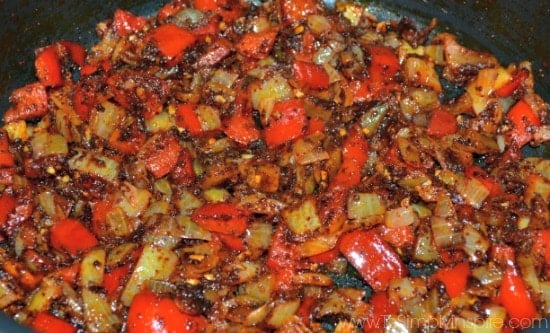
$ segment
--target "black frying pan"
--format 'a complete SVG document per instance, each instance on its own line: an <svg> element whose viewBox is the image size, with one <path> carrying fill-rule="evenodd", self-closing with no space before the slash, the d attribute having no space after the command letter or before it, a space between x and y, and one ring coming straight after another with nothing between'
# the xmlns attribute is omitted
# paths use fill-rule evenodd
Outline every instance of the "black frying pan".
<svg viewBox="0 0 550 333"><path fill-rule="evenodd" d="M433 16L439 20L438 29L452 32L458 35L460 40L468 46L488 51L496 55L503 64L527 60L532 61L536 80L536 90L546 101L550 101L550 0L396 0L392 1L376 0L366 1L374 14L380 18L397 18L408 15L420 24L426 24ZM107 18L111 18L115 9L120 7L142 15L152 14L169 0L116 0L102 1L56 0L0 0L0 118L9 105L8 98L12 90L34 80L34 69L33 65L35 48L49 44L54 41L64 39L77 41L88 47L97 40L94 30L96 23ZM0 315L0 333L21 333L29 331L15 325L7 318ZM536 149L528 149L524 152L531 155L550 157L550 144ZM548 328L539 330L544 333Z"/></svg>

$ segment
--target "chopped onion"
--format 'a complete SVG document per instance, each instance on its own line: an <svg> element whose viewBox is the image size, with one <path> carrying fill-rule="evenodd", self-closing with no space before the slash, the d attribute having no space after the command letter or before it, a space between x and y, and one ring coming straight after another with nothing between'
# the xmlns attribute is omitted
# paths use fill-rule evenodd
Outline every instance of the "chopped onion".
<svg viewBox="0 0 550 333"><path fill-rule="evenodd" d="M80 286L86 288L96 286L101 286L103 282L105 263L106 265L106 251L102 248L98 248L90 251L86 254L82 260L80 267Z"/></svg>
<svg viewBox="0 0 550 333"><path fill-rule="evenodd" d="M412 206L408 206L404 207L400 207L392 209L386 211L384 220L386 225L391 228L406 226L418 222L418 217L415 212Z"/></svg>
<svg viewBox="0 0 550 333"><path fill-rule="evenodd" d="M155 279L159 280L168 279L175 268L179 260L177 255L171 250L167 248L163 248L152 245L147 245L144 248L135 268L132 273L129 280L124 289L120 298L121 302L126 306L130 305L134 297L141 289L142 284L150 279Z"/></svg>
<svg viewBox="0 0 550 333"><path fill-rule="evenodd" d="M312 232L316 230L321 227L320 219L317 213L315 203L313 199L309 199L302 202L300 206L290 209L283 211L283 215L288 226L291 231L296 234L300 235Z"/></svg>
<svg viewBox="0 0 550 333"><path fill-rule="evenodd" d="M484 201L489 195L490 191L478 179L472 178L461 177L456 181L455 187L457 191L464 199L467 203L474 207L478 209L482 206Z"/></svg>

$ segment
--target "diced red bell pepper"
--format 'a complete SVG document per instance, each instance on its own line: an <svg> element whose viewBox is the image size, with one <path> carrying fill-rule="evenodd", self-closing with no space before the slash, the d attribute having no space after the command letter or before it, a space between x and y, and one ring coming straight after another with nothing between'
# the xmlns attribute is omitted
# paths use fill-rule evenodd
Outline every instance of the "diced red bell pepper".
<svg viewBox="0 0 550 333"><path fill-rule="evenodd" d="M155 28L150 35L154 43L159 50L165 57L172 58L181 55L184 50L196 43L196 37L189 31L174 24L168 23Z"/></svg>
<svg viewBox="0 0 550 333"><path fill-rule="evenodd" d="M365 79L361 81L354 81L350 82L350 86L354 94L354 101L359 102L375 100L384 96L399 87L396 81L396 76L400 69L399 60L396 54L390 49L384 46L376 45L370 45L368 48L370 56L370 62L368 66L368 70L369 76Z"/></svg>
<svg viewBox="0 0 550 333"><path fill-rule="evenodd" d="M7 133L3 131L0 131L0 168L5 168L14 167L15 163L15 160L13 155L9 150L9 141Z"/></svg>
<svg viewBox="0 0 550 333"><path fill-rule="evenodd" d="M224 127L224 133L229 137L238 143L243 145L247 145L252 142L258 140L260 137L260 131L256 127L252 114L247 114L243 112L237 112L231 117Z"/></svg>
<svg viewBox="0 0 550 333"><path fill-rule="evenodd" d="M181 10L186 4L182 2L178 1L179 2L170 2L164 5L157 13L157 18L161 21L165 20L169 17L181 11Z"/></svg>
<svg viewBox="0 0 550 333"><path fill-rule="evenodd" d="M471 271L468 262L463 262L451 267L446 267L440 268L437 272L436 271L432 277L442 282L445 287L447 294L452 298L459 296L466 288L469 276L471 275Z"/></svg>
<svg viewBox="0 0 550 333"><path fill-rule="evenodd" d="M327 264L333 262L339 257L340 253L338 248L337 246L332 249L312 256L308 257L308 260L315 263L322 263Z"/></svg>
<svg viewBox="0 0 550 333"><path fill-rule="evenodd" d="M75 333L77 329L69 323L64 320L58 318L46 312L39 312L33 320L31 326L34 331L38 333Z"/></svg>
<svg viewBox="0 0 550 333"><path fill-rule="evenodd" d="M140 31L146 25L147 21L144 17L135 15L132 13L122 9L117 9L114 14L112 26L114 30L119 36L123 36Z"/></svg>
<svg viewBox="0 0 550 333"><path fill-rule="evenodd" d="M529 76L529 71L525 68L521 68L516 70L512 74L511 80L495 91L496 95L500 97L506 97L511 96L514 92Z"/></svg>
<svg viewBox="0 0 550 333"><path fill-rule="evenodd" d="M17 205L17 199L12 197L5 193L0 196L0 228L2 228L6 223L10 214L13 212Z"/></svg>
<svg viewBox="0 0 550 333"><path fill-rule="evenodd" d="M225 246L231 250L238 251L242 251L246 249L246 246L243 239L240 237L228 234L216 233L216 235L221 241Z"/></svg>
<svg viewBox="0 0 550 333"><path fill-rule="evenodd" d="M123 282L129 273L131 264L127 263L124 265L116 268L104 274L103 282L103 286L106 292L107 296L112 297L116 296L120 290Z"/></svg>
<svg viewBox="0 0 550 333"><path fill-rule="evenodd" d="M22 120L28 120L42 117L48 113L48 97L45 86L41 82L36 82L24 86L13 91L10 97L10 101L14 106L7 110L4 115L4 121L7 123Z"/></svg>
<svg viewBox="0 0 550 333"><path fill-rule="evenodd" d="M338 188L348 189L359 184L361 180L361 171L363 166L367 160L369 147L367 142L362 134L359 130L353 129L343 142L342 151L342 163L336 174L330 183L330 187L333 188L340 187Z"/></svg>
<svg viewBox="0 0 550 333"><path fill-rule="evenodd" d="M220 5L222 5L227 1L221 0L194 0L194 5L195 9L197 9L201 11L215 11L219 9L220 9Z"/></svg>
<svg viewBox="0 0 550 333"><path fill-rule="evenodd" d="M364 321L363 330L364 333L380 333L384 332L384 330L387 318L390 315L397 314L399 311L399 307L393 302L391 302L386 292L377 292L371 296L371 298L367 301L372 305L372 310L371 314L368 319Z"/></svg>
<svg viewBox="0 0 550 333"><path fill-rule="evenodd" d="M315 117L314 117L309 120L308 124L307 135L310 135L316 133L320 133L324 132L325 126L325 121L322 119Z"/></svg>
<svg viewBox="0 0 550 333"><path fill-rule="evenodd" d="M278 33L277 29L272 28L258 33L252 32L247 33L242 36L240 40L236 44L236 48L239 53L244 56L256 59L262 59L268 56L271 51Z"/></svg>
<svg viewBox="0 0 550 333"><path fill-rule="evenodd" d="M392 279L404 277L408 274L408 270L396 252L385 242L382 239L374 229L369 230L355 230L341 236L339 247L340 251L368 284L377 292L386 291Z"/></svg>
<svg viewBox="0 0 550 333"><path fill-rule="evenodd" d="M304 133L307 126L307 115L302 100L298 99L290 99L276 103L273 107L272 113L268 123L264 130L266 144L272 148L294 139L301 137Z"/></svg>
<svg viewBox="0 0 550 333"><path fill-rule="evenodd" d="M205 318L201 316L188 314L181 311L172 299L165 297L160 297L149 291L143 291L135 296L129 309L127 319L127 328L129 333L192 333L204 331L207 323Z"/></svg>
<svg viewBox="0 0 550 333"><path fill-rule="evenodd" d="M538 317L537 309L522 278L513 266L509 265L506 270L502 279L498 298L500 302L506 309L509 317L515 322L529 325L532 321L534 319Z"/></svg>
<svg viewBox="0 0 550 333"><path fill-rule="evenodd" d="M0 168L0 184L5 185L9 185L13 184L13 182L16 171L14 167L10 167L8 168Z"/></svg>
<svg viewBox="0 0 550 333"><path fill-rule="evenodd" d="M73 107L76 113L80 119L84 121L88 120L90 114L92 109L96 102L97 93L95 90L95 84L89 85L85 84L86 80L80 80L75 87L73 91Z"/></svg>
<svg viewBox="0 0 550 333"><path fill-rule="evenodd" d="M248 220L251 213L247 210L230 203L212 203L206 204L196 209L191 216L192 220L207 230L223 234L238 236L244 233L248 226Z"/></svg>
<svg viewBox="0 0 550 333"><path fill-rule="evenodd" d="M276 282L276 289L281 290L285 290L291 287L293 278L296 274L297 264L299 260L299 255L297 252L295 244L290 243L285 236L285 232L281 224L276 230L272 237L272 241L267 256L266 265L273 274L274 274Z"/></svg>
<svg viewBox="0 0 550 333"><path fill-rule="evenodd" d="M17 280L20 285L29 290L33 290L41 281L43 277L40 273L32 273L24 266L22 262L18 262L10 259L6 259L2 265L2 269L7 273Z"/></svg>
<svg viewBox="0 0 550 333"><path fill-rule="evenodd" d="M51 87L60 86L63 82L61 63L60 59L58 54L56 45L51 45L37 50L37 53L35 61L35 65L36 75L39 80L43 85L47 87Z"/></svg>
<svg viewBox="0 0 550 333"><path fill-rule="evenodd" d="M113 132L109 138L109 146L124 154L128 155L132 155L137 153L141 148L144 144L146 140L145 134L139 131L136 126L132 126L131 130L131 137L126 140L120 140L121 134L120 129L116 128Z"/></svg>
<svg viewBox="0 0 550 333"><path fill-rule="evenodd" d="M439 138L448 135L456 133L458 127L456 117L452 114L439 108L432 111L429 123L428 122L427 134L434 137Z"/></svg>
<svg viewBox="0 0 550 333"><path fill-rule="evenodd" d="M172 135L168 135L164 136L160 136L155 139L150 139L142 148L139 155L145 164L146 169L156 178L159 178L164 176L171 172L175 167L178 161L182 148L178 141L178 139Z"/></svg>
<svg viewBox="0 0 550 333"><path fill-rule="evenodd" d="M55 277L58 278L67 283L71 285L75 283L78 273L79 275L80 269L80 262L77 262L69 266L60 268L51 274Z"/></svg>
<svg viewBox="0 0 550 333"><path fill-rule="evenodd" d="M540 230L535 232L533 236L534 238L533 249L534 253L537 253L543 257L546 264L550 264L550 229Z"/></svg>
<svg viewBox="0 0 550 333"><path fill-rule="evenodd" d="M512 142L516 142L521 147L530 141L533 135L532 127L537 127L541 125L541 121L539 116L531 107L528 103L523 100L520 100L507 112L507 118L513 126L513 129L509 133Z"/></svg>
<svg viewBox="0 0 550 333"><path fill-rule="evenodd" d="M181 128L186 129L190 135L195 136L200 134L204 132L202 128L201 122L198 116L195 112L197 105L195 104L178 104L176 111L176 125Z"/></svg>
<svg viewBox="0 0 550 333"><path fill-rule="evenodd" d="M113 207L111 200L107 199L106 200L98 201L91 205L92 213L92 229L95 235L100 236L107 235L108 233L107 227L106 225L107 215L112 211Z"/></svg>
<svg viewBox="0 0 550 333"><path fill-rule="evenodd" d="M281 3L281 8L283 16L283 19L289 23L305 20L309 15L317 13L318 11L317 5L315 1L311 0L282 0Z"/></svg>
<svg viewBox="0 0 550 333"><path fill-rule="evenodd" d="M76 255L80 252L83 252L97 245L98 242L94 235L78 220L68 218L60 221L50 228L50 241L52 246L59 251L65 251L72 255Z"/></svg>
<svg viewBox="0 0 550 333"><path fill-rule="evenodd" d="M208 49L197 61L196 66L200 68L202 67L213 66L217 64L231 53L233 47L231 43L226 39L220 38L211 44Z"/></svg>
<svg viewBox="0 0 550 333"><path fill-rule="evenodd" d="M295 61L293 65L293 69L294 75L299 82L303 85L312 89L325 89L329 87L329 78L328 74L324 68L320 66L316 65L312 63L301 61Z"/></svg>
<svg viewBox="0 0 550 333"><path fill-rule="evenodd" d="M312 319L312 311L315 304L315 300L313 297L305 296L302 300L298 309L296 312L296 316L298 316L303 323L308 327Z"/></svg>
<svg viewBox="0 0 550 333"><path fill-rule="evenodd" d="M475 165L471 165L466 167L465 172L466 176L470 178L474 178L483 184L489 191L489 196L497 196L503 194L503 190L501 185L495 178L490 176L485 170L480 167Z"/></svg>
<svg viewBox="0 0 550 333"><path fill-rule="evenodd" d="M59 43L65 48L70 57L77 65L82 66L85 64L86 53L86 49L81 45L75 42L69 41L60 41Z"/></svg>
<svg viewBox="0 0 550 333"><path fill-rule="evenodd" d="M191 154L187 148L183 148L180 153L176 166L171 170L170 177L173 182L179 185L188 186L192 185L195 181L196 177L195 172L193 166L193 160Z"/></svg>
<svg viewBox="0 0 550 333"><path fill-rule="evenodd" d="M219 25L220 21L218 17L216 16L212 16L210 20L207 22L191 30L191 33L198 38L210 35L211 36L213 36L217 34L219 30ZM198 63L197 66L199 65Z"/></svg>
<svg viewBox="0 0 550 333"><path fill-rule="evenodd" d="M416 239L413 228L411 225L400 226L396 227L389 227L385 225L381 225L378 230L383 240L389 244L395 247L405 247L413 245Z"/></svg>

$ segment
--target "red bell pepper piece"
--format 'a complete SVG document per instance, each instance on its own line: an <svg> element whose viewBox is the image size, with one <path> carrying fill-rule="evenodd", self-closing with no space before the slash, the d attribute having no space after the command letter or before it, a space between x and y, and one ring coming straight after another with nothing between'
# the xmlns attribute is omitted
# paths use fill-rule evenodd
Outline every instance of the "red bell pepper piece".
<svg viewBox="0 0 550 333"><path fill-rule="evenodd" d="M260 131L256 127L254 121L251 114L247 114L243 112L236 112L229 120L224 128L224 133L229 137L238 143L243 145L247 145L252 142L258 140L260 137Z"/></svg>
<svg viewBox="0 0 550 333"><path fill-rule="evenodd" d="M329 78L328 74L324 68L315 64L307 62L301 61L295 61L293 65L293 69L294 75L299 82L303 85L312 89L325 89L329 87Z"/></svg>
<svg viewBox="0 0 550 333"><path fill-rule="evenodd" d="M310 119L308 124L307 135L310 135L316 133L320 133L324 132L325 126L325 121L319 118L315 117L314 117Z"/></svg>
<svg viewBox="0 0 550 333"><path fill-rule="evenodd" d="M116 296L120 289L122 285L123 281L128 274L129 273L131 264L129 263L124 265L111 270L111 271L104 273L103 286L106 292L107 296L112 297Z"/></svg>
<svg viewBox="0 0 550 333"><path fill-rule="evenodd" d="M206 204L196 209L191 216L192 220L207 230L223 234L238 236L242 234L246 231L248 224L248 220L251 213L247 210L230 203L209 203L211 204Z"/></svg>
<svg viewBox="0 0 550 333"><path fill-rule="evenodd" d="M264 130L266 144L272 148L294 139L301 137L304 133L307 126L307 118L305 109L302 100L298 99L290 99L276 103L273 107L272 113L268 123Z"/></svg>
<svg viewBox="0 0 550 333"><path fill-rule="evenodd" d="M82 66L84 65L86 56L86 49L81 45L75 42L69 41L60 41L59 43L65 48L70 57L77 65Z"/></svg>
<svg viewBox="0 0 550 333"><path fill-rule="evenodd" d="M1 228L5 225L8 220L9 215L14 211L17 205L17 199L10 196L5 193L0 196L0 228Z"/></svg>
<svg viewBox="0 0 550 333"><path fill-rule="evenodd" d="M216 235L221 241L225 246L231 250L238 251L242 251L246 249L246 246L243 239L239 237L233 235L218 233L216 233Z"/></svg>
<svg viewBox="0 0 550 333"><path fill-rule="evenodd" d="M532 320L538 317L537 309L521 276L519 275L514 266L509 265L506 270L502 279L498 298L501 304L506 308L508 315L514 322L521 323L532 323Z"/></svg>
<svg viewBox="0 0 550 333"><path fill-rule="evenodd" d="M290 23L307 19L309 15L317 13L318 11L317 5L315 1L311 0L282 0L281 3L281 8L284 20Z"/></svg>
<svg viewBox="0 0 550 333"><path fill-rule="evenodd" d="M194 0L194 5L195 9L197 9L201 11L215 11L219 9L220 9L220 5L222 5L227 1L219 0Z"/></svg>
<svg viewBox="0 0 550 333"><path fill-rule="evenodd" d="M187 314L181 311L173 300L165 297L160 297L149 291L143 291L135 296L128 312L127 321L127 328L129 333L188 333L202 332L206 327L206 320L203 316Z"/></svg>
<svg viewBox="0 0 550 333"><path fill-rule="evenodd" d="M136 32L142 29L146 25L147 21L144 17L135 15L130 12L121 9L117 9L114 14L112 26L115 32L120 36L125 36L132 33Z"/></svg>
<svg viewBox="0 0 550 333"><path fill-rule="evenodd" d="M92 213L92 229L95 235L100 236L107 235L108 232L106 224L107 216L111 211L113 207L112 202L109 199L105 200L96 202L91 205Z"/></svg>
<svg viewBox="0 0 550 333"><path fill-rule="evenodd" d="M80 252L83 252L97 245L98 242L94 235L78 220L67 218L56 223L50 230L50 241L52 246L59 251L65 251L72 255L76 255Z"/></svg>
<svg viewBox="0 0 550 333"><path fill-rule="evenodd" d="M327 264L333 262L339 257L340 253L338 248L337 246L332 249L312 256L308 257L309 261L316 263L323 263Z"/></svg>
<svg viewBox="0 0 550 333"><path fill-rule="evenodd" d="M308 327L310 323L312 318L312 311L315 304L315 300L313 297L305 296L302 300L298 309L296 312L296 316L300 317L301 322L305 324Z"/></svg>
<svg viewBox="0 0 550 333"><path fill-rule="evenodd" d="M339 247L340 251L361 276L376 292L385 291L388 287L392 279L404 277L408 274L408 270L394 250L385 242L382 239L374 229L369 230L355 230L341 236Z"/></svg>
<svg viewBox="0 0 550 333"><path fill-rule="evenodd" d="M472 165L465 168L465 175L470 178L474 178L482 183L489 191L489 196L496 196L504 193L499 182L488 174L485 170L480 167L475 165Z"/></svg>
<svg viewBox="0 0 550 333"><path fill-rule="evenodd" d="M226 57L231 53L233 47L231 43L227 40L222 37L214 42L209 46L207 51L198 59L195 65L199 68L203 67L214 66ZM212 34L216 34L217 28L216 29ZM218 25L217 21L214 25ZM196 34L195 30L192 32Z"/></svg>
<svg viewBox="0 0 550 333"><path fill-rule="evenodd" d="M36 82L24 86L13 91L10 97L10 101L14 106L7 110L4 115L4 121L7 123L22 120L27 120L42 117L48 113L48 97L45 86L41 82Z"/></svg>
<svg viewBox="0 0 550 333"><path fill-rule="evenodd" d="M176 166L171 170L170 177L175 184L186 186L193 184L196 178L195 172L193 166L193 160L191 154L187 148L183 148L180 153Z"/></svg>
<svg viewBox="0 0 550 333"><path fill-rule="evenodd" d="M389 227L385 225L381 225L378 230L383 240L389 244L395 247L405 247L413 245L416 239L412 225L408 225L396 227Z"/></svg>
<svg viewBox="0 0 550 333"><path fill-rule="evenodd" d="M348 137L344 140L342 148L342 163L338 171L330 183L331 188L338 188L348 189L359 184L361 180L361 171L364 164L367 160L369 147L367 142L361 132L355 129L349 133Z"/></svg>
<svg viewBox="0 0 550 333"><path fill-rule="evenodd" d="M281 224L276 230L272 237L272 241L267 256L266 265L273 274L274 274L276 283L276 289L285 290L291 287L293 278L296 273L297 264L299 260L299 255L297 252L295 244L289 242L285 236L285 231Z"/></svg>
<svg viewBox="0 0 550 333"><path fill-rule="evenodd" d="M33 320L31 326L34 331L38 333L75 333L77 329L69 323L64 320L58 318L46 312L39 312Z"/></svg>
<svg viewBox="0 0 550 333"><path fill-rule="evenodd" d="M462 262L452 267L448 267L440 268L432 277L442 282L446 290L448 295L452 298L459 296L466 288L467 284L468 278L471 274L470 268L468 262Z"/></svg>
<svg viewBox="0 0 550 333"><path fill-rule="evenodd" d="M171 135L168 135L159 137L155 140L150 140L143 146L139 154L147 169L156 179L164 176L171 172L175 167L178 161L182 148L177 138Z"/></svg>
<svg viewBox="0 0 550 333"><path fill-rule="evenodd" d="M434 110L433 110L428 124L427 133L429 135L438 138L448 135L456 133L458 128L456 119L454 115L439 108Z"/></svg>
<svg viewBox="0 0 550 333"><path fill-rule="evenodd" d="M540 230L536 232L533 236L534 237L533 250L534 252L539 254L543 257L546 264L550 264L550 229L543 229L545 230Z"/></svg>
<svg viewBox="0 0 550 333"><path fill-rule="evenodd" d="M15 163L15 160L13 155L9 150L9 141L7 133L3 131L0 131L0 168L10 167L14 167Z"/></svg>
<svg viewBox="0 0 550 333"><path fill-rule="evenodd" d="M515 70L512 74L511 80L495 91L496 95L500 97L506 97L511 96L514 92L529 76L529 70L523 68Z"/></svg>
<svg viewBox="0 0 550 333"><path fill-rule="evenodd" d="M154 43L164 57L172 58L180 56L184 50L196 43L196 37L189 31L174 24L168 23L155 28L151 33L151 37Z"/></svg>
<svg viewBox="0 0 550 333"><path fill-rule="evenodd" d="M217 16L213 16L209 21L204 24L197 27L192 30L191 31L193 35L197 37L201 37L210 35L212 36L217 34L219 30L219 25L220 21L218 17ZM197 66L199 65L198 63Z"/></svg>
<svg viewBox="0 0 550 333"><path fill-rule="evenodd" d="M61 85L63 82L61 64L56 45L51 45L37 50L37 53L35 61L35 65L36 75L39 80L44 86L49 87L53 87Z"/></svg>
<svg viewBox="0 0 550 333"><path fill-rule="evenodd" d="M368 69L369 76L362 81L352 81L350 85L354 94L354 102L361 102L374 100L388 94L391 91L398 88L398 84L395 81L396 76L400 69L399 60L396 54L390 49L384 46L376 45L370 45L368 48L370 55L370 63Z"/></svg>
<svg viewBox="0 0 550 333"><path fill-rule="evenodd" d="M236 44L236 48L238 52L244 56L257 59L262 59L268 56L274 44L278 31L277 29L272 28L258 33L252 32L247 33L242 36L240 40Z"/></svg>
<svg viewBox="0 0 550 333"><path fill-rule="evenodd" d="M109 146L124 154L131 155L136 154L141 148L144 144L146 140L145 134L139 131L136 126L132 126L131 130L131 137L127 140L120 140L121 133L120 129L116 128L113 132L109 138Z"/></svg>
<svg viewBox="0 0 550 333"><path fill-rule="evenodd" d="M164 5L157 13L157 17L160 21L164 21L165 20L169 17L179 12L185 5L185 3L179 1L177 2L170 2Z"/></svg>
<svg viewBox="0 0 550 333"><path fill-rule="evenodd" d="M513 126L513 129L509 133L512 142L516 142L521 147L530 141L533 135L533 134L530 128L536 126L541 126L540 116L532 109L530 105L523 100L520 100L507 112L507 118Z"/></svg>
<svg viewBox="0 0 550 333"><path fill-rule="evenodd" d="M58 278L67 283L71 285L75 283L77 275L79 274L80 270L80 266L81 266L79 262L77 262L69 266L60 268L51 274L55 277Z"/></svg>
<svg viewBox="0 0 550 333"><path fill-rule="evenodd" d="M363 326L363 333L380 333L384 332L384 330L387 318L390 315L397 314L399 311L399 307L393 302L391 302L386 292L378 292L373 294L368 301L372 307L372 311L370 316L364 321Z"/></svg>
<svg viewBox="0 0 550 333"><path fill-rule="evenodd" d="M195 136L200 134L204 132L199 118L195 111L197 104L181 104L177 106L176 113L176 124L178 127L186 129L190 135Z"/></svg>

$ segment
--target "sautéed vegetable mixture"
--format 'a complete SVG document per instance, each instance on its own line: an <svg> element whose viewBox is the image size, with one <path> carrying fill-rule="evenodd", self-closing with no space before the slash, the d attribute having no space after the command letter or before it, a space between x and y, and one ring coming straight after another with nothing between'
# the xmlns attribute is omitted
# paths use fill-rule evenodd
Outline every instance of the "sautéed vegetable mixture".
<svg viewBox="0 0 550 333"><path fill-rule="evenodd" d="M454 34L435 32L436 20L421 28L409 19L380 21L359 3L338 1L332 10L316 0L278 0L249 3L237 0L176 0L163 6L154 17L143 17L121 9L96 26L100 42L88 49L72 41L61 41L36 49L36 81L13 91L0 134L0 308L7 315L39 332L445 332L512 332L532 324L550 313L550 159L522 156L523 145L539 146L550 139L549 107L535 92L530 62L501 64L493 55L463 46Z"/></svg>

